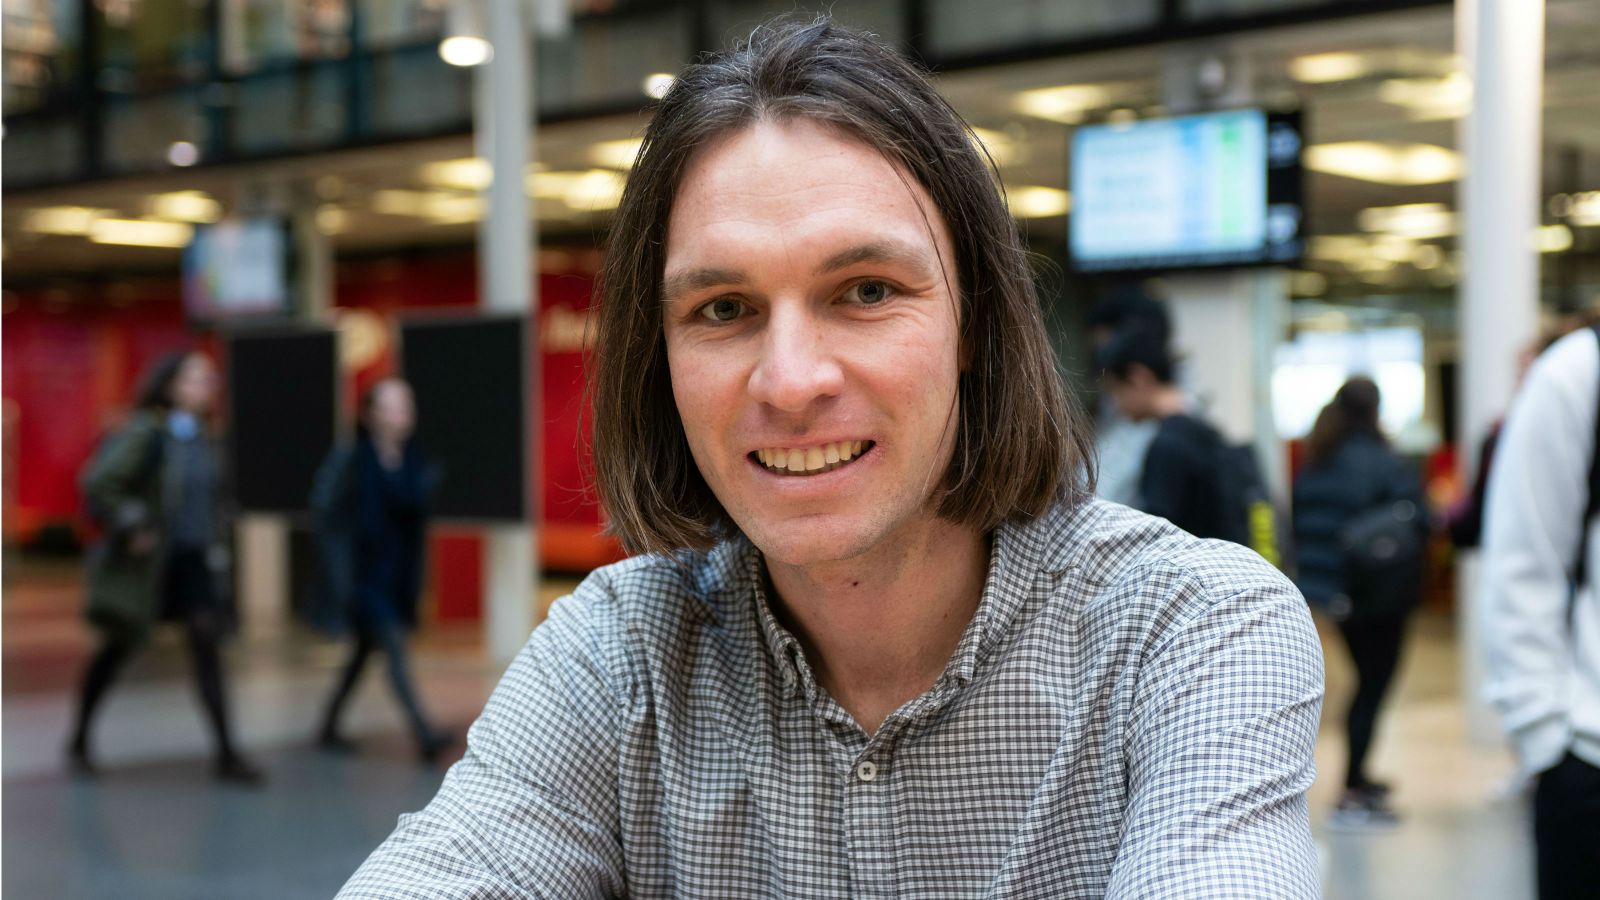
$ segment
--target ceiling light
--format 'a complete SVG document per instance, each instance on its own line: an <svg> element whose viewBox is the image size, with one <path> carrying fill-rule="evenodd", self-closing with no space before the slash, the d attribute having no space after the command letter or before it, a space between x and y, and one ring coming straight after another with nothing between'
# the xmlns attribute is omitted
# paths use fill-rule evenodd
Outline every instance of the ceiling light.
<svg viewBox="0 0 1600 900"><path fill-rule="evenodd" d="M1385 81L1379 86L1378 95L1381 101L1407 108L1410 112L1410 118L1415 121L1433 121L1460 118L1470 110L1473 93L1470 80L1464 73L1456 72L1441 78L1398 78Z"/></svg>
<svg viewBox="0 0 1600 900"><path fill-rule="evenodd" d="M171 143L167 152L167 159L171 165L179 167L187 167L195 165L199 159L199 151L196 145L191 142L182 140Z"/></svg>
<svg viewBox="0 0 1600 900"><path fill-rule="evenodd" d="M630 138L598 142L590 147L588 156L591 161L598 165L616 169L626 170L632 167L642 146L642 139Z"/></svg>
<svg viewBox="0 0 1600 900"><path fill-rule="evenodd" d="M474 67L489 62L493 56L492 46L485 38L461 35L453 35L442 39L438 49L440 58L448 64L459 67Z"/></svg>
<svg viewBox="0 0 1600 900"><path fill-rule="evenodd" d="M1307 168L1324 173L1389 185L1417 185L1449 182L1459 178L1463 168L1460 156L1454 151L1431 144L1390 144L1367 141L1353 141L1310 146L1305 149L1304 163Z"/></svg>
<svg viewBox="0 0 1600 900"><path fill-rule="evenodd" d="M1289 61L1288 70L1293 79L1300 82L1317 84L1353 80L1367 75L1372 69L1364 55L1353 52L1329 52L1298 57Z"/></svg>
<svg viewBox="0 0 1600 900"><path fill-rule="evenodd" d="M1456 215L1444 203L1419 203L1387 207L1375 207L1362 210L1357 217L1358 224L1364 230L1370 232L1381 232L1400 237L1418 240L1432 239L1450 236L1456 233Z"/></svg>
<svg viewBox="0 0 1600 900"><path fill-rule="evenodd" d="M424 165L421 170L421 179L432 186L469 191L479 191L487 189L493 182L493 167L485 158L469 157L434 162Z"/></svg>
<svg viewBox="0 0 1600 900"><path fill-rule="evenodd" d="M484 202L481 196L440 191L420 191L393 189L375 191L372 196L372 208L383 214L429 219L436 224L459 224L481 220L484 210Z"/></svg>
<svg viewBox="0 0 1600 900"><path fill-rule="evenodd" d="M493 51L484 22L482 4L485 0L450 0L446 13L445 34L438 47L439 56L448 64L460 67L473 67L489 62L493 57Z"/></svg>
<svg viewBox="0 0 1600 900"><path fill-rule="evenodd" d="M1600 190L1578 193L1570 195L1565 217L1572 226L1595 226L1600 225Z"/></svg>
<svg viewBox="0 0 1600 900"><path fill-rule="evenodd" d="M1016 160L1017 154L1016 143L1006 134L996 130L984 128L971 128L972 135L982 153L986 154L998 166L1005 166Z"/></svg>
<svg viewBox="0 0 1600 900"><path fill-rule="evenodd" d="M75 236L86 236L96 220L111 213L109 209L74 206L51 206L31 210L25 213L22 228L33 233Z"/></svg>
<svg viewBox="0 0 1600 900"><path fill-rule="evenodd" d="M1083 84L1029 90L1018 93L1014 103L1017 110L1028 115L1065 124L1075 124L1082 121L1088 111L1107 105L1110 101L1110 93L1103 85Z"/></svg>
<svg viewBox="0 0 1600 900"><path fill-rule="evenodd" d="M1070 192L1061 189L1039 186L1018 186L1005 189L1005 195L1010 212L1014 217L1023 219L1046 218L1066 215L1070 210Z"/></svg>
<svg viewBox="0 0 1600 900"><path fill-rule="evenodd" d="M1535 236L1535 244L1540 253L1558 253L1567 251L1573 246L1574 240L1572 230L1565 225L1558 224L1538 227Z"/></svg>
<svg viewBox="0 0 1600 900"><path fill-rule="evenodd" d="M187 190L152 195L148 200L146 206L148 214L156 218L180 222L199 223L211 223L221 220L223 212L222 205L204 192L196 190Z"/></svg>
<svg viewBox="0 0 1600 900"><path fill-rule="evenodd" d="M642 88L645 94L651 98L659 100L664 98L675 84L675 76L665 73L653 73L643 79Z"/></svg>
<svg viewBox="0 0 1600 900"><path fill-rule="evenodd" d="M1356 261L1367 257L1370 245L1367 239L1358 235L1319 235L1311 237L1308 244L1308 255L1313 258L1351 265Z"/></svg>
<svg viewBox="0 0 1600 900"><path fill-rule="evenodd" d="M93 223L88 235L91 240L98 243L137 246L181 248L188 245L193 235L193 228L189 224L135 219L100 218Z"/></svg>
<svg viewBox="0 0 1600 900"><path fill-rule="evenodd" d="M318 230L323 234L332 235L340 234L347 230L349 222L349 215L348 211L332 204L324 204L317 209L315 215L315 223Z"/></svg>

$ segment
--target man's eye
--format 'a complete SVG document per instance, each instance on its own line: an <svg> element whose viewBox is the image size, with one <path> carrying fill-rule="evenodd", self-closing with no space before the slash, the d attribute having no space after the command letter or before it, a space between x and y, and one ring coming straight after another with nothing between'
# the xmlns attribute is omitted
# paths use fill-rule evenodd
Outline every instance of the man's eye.
<svg viewBox="0 0 1600 900"><path fill-rule="evenodd" d="M708 303L701 307L699 315L710 320L720 322L729 322L737 319L742 311L742 305L740 301L730 298L719 298Z"/></svg>
<svg viewBox="0 0 1600 900"><path fill-rule="evenodd" d="M873 306L881 304L887 300L891 293L891 289L885 282L877 281L865 281L852 286L847 293L846 297L864 306Z"/></svg>

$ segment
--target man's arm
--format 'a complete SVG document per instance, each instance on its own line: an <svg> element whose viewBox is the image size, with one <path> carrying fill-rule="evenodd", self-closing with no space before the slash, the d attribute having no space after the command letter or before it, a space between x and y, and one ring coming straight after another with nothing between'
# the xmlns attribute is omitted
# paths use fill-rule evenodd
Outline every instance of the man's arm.
<svg viewBox="0 0 1600 900"><path fill-rule="evenodd" d="M438 794L422 812L402 816L398 828L366 861L337 896L342 900L521 900L525 898L603 898L626 894L623 858L617 835L617 741L631 691L621 657L620 630L605 587L592 577L571 597L558 601L503 678L468 736L468 752L449 772Z"/></svg>
<svg viewBox="0 0 1600 900"><path fill-rule="evenodd" d="M1323 692L1322 651L1303 599L1286 580L1264 581L1254 565L1240 572L1261 583L1212 604L1184 624L1148 659L1140 676L1128 747L1129 807L1107 897L1220 897L1289 900L1320 897L1320 878L1304 794L1314 779L1314 749Z"/></svg>
<svg viewBox="0 0 1600 900"><path fill-rule="evenodd" d="M1487 694L1500 711L1526 773L1539 773L1558 762L1568 742L1567 698L1572 668L1567 622L1571 573L1582 531L1590 454L1594 452L1595 391L1600 390L1600 354L1596 353L1594 336L1586 330L1559 341L1531 369L1504 426L1490 477L1484 528L1483 561Z"/></svg>

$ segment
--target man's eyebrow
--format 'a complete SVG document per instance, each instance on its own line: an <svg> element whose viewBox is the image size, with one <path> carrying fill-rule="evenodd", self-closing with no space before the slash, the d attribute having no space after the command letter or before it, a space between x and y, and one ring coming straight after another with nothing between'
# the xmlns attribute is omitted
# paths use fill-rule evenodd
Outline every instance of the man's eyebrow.
<svg viewBox="0 0 1600 900"><path fill-rule="evenodd" d="M935 270L928 255L919 248L899 241L873 241L845 249L831 256L818 267L817 275L829 274L862 263L880 263L905 265L930 274Z"/></svg>
<svg viewBox="0 0 1600 900"><path fill-rule="evenodd" d="M678 272L667 276L663 281L661 291L661 299L663 303L669 304L682 295L714 287L744 285L747 280L744 273L734 270L708 267Z"/></svg>

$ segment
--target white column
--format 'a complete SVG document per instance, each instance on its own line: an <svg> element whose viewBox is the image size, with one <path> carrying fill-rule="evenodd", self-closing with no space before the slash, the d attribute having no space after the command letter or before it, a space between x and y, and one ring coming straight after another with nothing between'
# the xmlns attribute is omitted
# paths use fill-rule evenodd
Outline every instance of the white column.
<svg viewBox="0 0 1600 900"><path fill-rule="evenodd" d="M1507 410L1514 388L1516 354L1535 336L1538 325L1539 255L1533 243L1540 202L1544 0L1456 0L1457 47L1474 88L1473 108L1461 122L1459 134L1467 170L1458 187L1464 267L1458 296L1461 339L1459 443L1470 471L1476 469L1479 445L1490 424ZM1477 567L1470 562L1461 567L1458 626L1462 649L1463 686L1470 734L1482 743L1499 739L1492 712L1482 700L1481 603L1476 584Z"/></svg>
<svg viewBox="0 0 1600 900"><path fill-rule="evenodd" d="M493 58L474 72L474 113L476 153L491 164L494 179L486 191L487 211L478 228L480 305L487 312L528 313L531 329L536 321L535 284L530 259L537 245L524 182L524 168L531 158L534 120L530 58L532 45L519 0L484 0L484 26L494 50ZM538 565L535 557L537 478L530 476L527 521L492 526L486 530L484 621L486 651L496 663L508 663L525 642L535 622ZM539 400L537 340L530 340L524 381L528 399L528 456L539 459Z"/></svg>
<svg viewBox="0 0 1600 900"><path fill-rule="evenodd" d="M271 638L283 633L290 616L289 593L289 529L286 517L276 513L246 513L238 516L235 522L238 558L233 572L238 593L237 606L242 633L249 638Z"/></svg>

